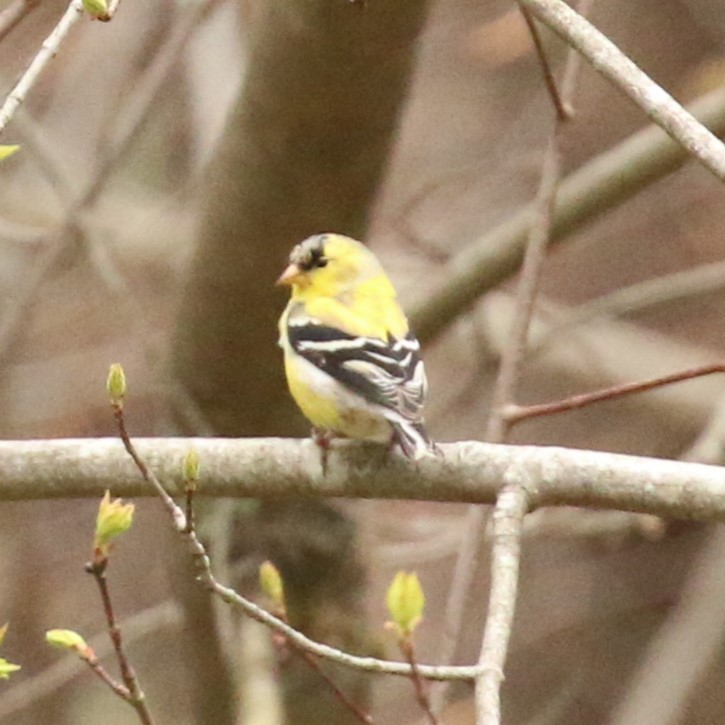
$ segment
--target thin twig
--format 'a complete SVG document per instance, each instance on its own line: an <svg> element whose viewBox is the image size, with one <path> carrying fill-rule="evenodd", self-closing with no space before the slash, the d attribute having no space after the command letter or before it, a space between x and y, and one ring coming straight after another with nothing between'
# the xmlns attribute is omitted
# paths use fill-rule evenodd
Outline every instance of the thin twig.
<svg viewBox="0 0 725 725"><path fill-rule="evenodd" d="M61 44L71 29L84 13L82 0L72 0L59 22L42 44L40 49L18 82L8 95L3 105L0 109L0 136L5 129L48 63L58 51Z"/></svg>
<svg viewBox="0 0 725 725"><path fill-rule="evenodd" d="M716 292L725 288L725 260L703 264L687 269L645 280L626 287L620 288L579 305L560 323L556 323L527 350L528 357L538 353L559 340L561 334L592 320L604 317L618 317L634 314L655 306L676 302Z"/></svg>
<svg viewBox="0 0 725 725"><path fill-rule="evenodd" d="M486 440L495 443L504 442L510 425L502 413L509 402L514 399L524 355L543 263L551 236L552 220L560 179L561 165L559 145L561 132L570 116L564 109L569 106L578 67L575 52L569 51L563 79L562 97L555 90L552 96L557 113L555 124L544 157L539 188L533 207L528 238L516 300L516 313L502 354L500 367L492 397L491 410L486 429ZM446 664L452 660L462 625L466 601L477 566L478 553L483 543L487 511L475 506L468 512L464 539L455 567L447 608L443 650ZM511 579L496 574L498 551L504 559L510 555L502 547L507 546L508 535L498 536L498 528L509 529L522 524L505 522L505 511L498 511L498 503L494 516L492 577L488 616L481 653L481 663L488 668L482 679L477 679L477 687L487 693L498 692L497 667L483 660L492 657L503 666L509 634L498 640L503 652L494 653L492 632L501 633L513 620L513 607L507 620L495 618L506 613L504 609L495 605L493 600L502 597L512 606L516 599L511 600L507 589L500 592L496 584L508 587ZM440 686L435 694L434 707L437 713L442 709L446 693L445 686ZM522 505L511 509L515 513L525 510L525 500ZM525 19L533 26L525 7L521 6ZM502 491L502 499L507 503L514 495L504 496ZM541 58L545 57L541 48L536 44ZM487 684L482 681L488 677L494 679ZM534 26L533 31L535 42L538 37Z"/></svg>
<svg viewBox="0 0 725 725"><path fill-rule="evenodd" d="M92 575L98 587L103 606L110 638L120 667L121 675L127 694L124 698L136 711L143 725L153 725L153 721L147 706L144 694L140 687L137 677L124 649L121 631L116 618L108 587L106 574L108 561L107 557L93 560L86 567L86 571Z"/></svg>
<svg viewBox="0 0 725 725"><path fill-rule="evenodd" d="M0 42L39 4L39 0L15 0L0 12Z"/></svg>
<svg viewBox="0 0 725 725"><path fill-rule="evenodd" d="M476 678L476 721L482 725L497 725L500 721L500 691L516 605L522 529L529 503L525 477L517 481L518 476L508 482L497 499L493 515L491 566L491 580L487 614L478 663L483 672ZM511 425L504 413L509 403L515 400L544 262L550 240L555 205L561 177L561 161L560 140L570 113L558 113L546 151L525 254L516 299L516 310L509 338L502 354L501 364L493 395L491 411L487 426L487 438L493 442L505 442ZM561 101L562 107L569 107L579 65L574 52L570 50L567 57ZM480 530L474 535L478 543L484 531ZM590 5L586 3L582 11L587 12Z"/></svg>
<svg viewBox="0 0 725 725"><path fill-rule="evenodd" d="M126 702L131 702L131 696L129 690L122 684L114 679L102 665L96 656L87 652L83 659L95 674L115 693Z"/></svg>
<svg viewBox="0 0 725 725"><path fill-rule="evenodd" d="M167 511L171 514L174 524L178 530L182 532L186 531L188 526L185 515L168 494L159 480L139 455L128 434L125 423L125 418L122 405L114 405L113 410L120 437L126 451L132 459L144 479L153 486Z"/></svg>
<svg viewBox="0 0 725 725"><path fill-rule="evenodd" d="M557 200L551 243L561 243L587 223L603 215L682 166L690 158L685 150L656 126L649 126L585 164L562 181ZM441 282L439 288L430 292L410 312L411 324L421 342L429 342L450 326L451 322L469 309L480 296L501 284L519 269L526 245L533 208L532 204L526 206L457 254L439 272ZM725 134L725 88L720 88L698 99L689 107L692 113L717 134Z"/></svg>
<svg viewBox="0 0 725 725"><path fill-rule="evenodd" d="M571 110L567 108L558 91L556 81L547 56L540 34L533 18L529 10L524 5L519 5L520 11L527 25L528 29L533 41L542 72L545 83L557 115L558 120L561 122L568 120L571 115Z"/></svg>
<svg viewBox="0 0 725 725"><path fill-rule="evenodd" d="M122 680L130 692L138 688L135 673L124 651L121 632L117 622L108 587L106 573L107 561L88 564L86 569L94 578L100 593L109 634L120 667Z"/></svg>
<svg viewBox="0 0 725 725"><path fill-rule="evenodd" d="M525 355L529 328L548 242L551 223L551 213L557 190L560 168L560 156L558 135L559 124L552 135L545 155L540 186L535 205L537 212L532 221L531 232L522 268L517 294L516 311L506 348L502 352L500 369L492 397L492 409L487 426L486 439L492 442L503 442L507 436L509 423L503 414L504 408L514 399Z"/></svg>
<svg viewBox="0 0 725 725"><path fill-rule="evenodd" d="M374 725L374 719L354 702L321 667L311 654L297 645L286 637L279 636L279 642L287 646L307 664L328 686L336 697L353 715L357 719L366 725ZM193 505L195 489L186 485L186 509L187 523L183 533L188 536L196 534L194 522L195 518ZM283 606L281 610L274 613L283 623L290 624Z"/></svg>
<svg viewBox="0 0 725 725"><path fill-rule="evenodd" d="M510 404L505 407L503 414L509 425L513 425L523 420L570 411L588 406L597 403L617 399L624 396L648 391L664 386L717 373L725 372L725 363L715 363L701 366L647 380L621 384L588 393L578 394L565 399L548 403L526 406Z"/></svg>
<svg viewBox="0 0 725 725"><path fill-rule="evenodd" d="M36 705L44 698L55 692L83 671L83 660L79 658L66 657L58 660L50 666L4 690L0 703L0 718L14 718L14 722L21 721L19 713L26 708ZM178 629L184 620L179 606L171 599L132 615L121 622L126 645L139 641L143 641L157 633L169 628ZM109 641L107 631L103 631L90 638L87 643L99 660L111 653L113 646Z"/></svg>
<svg viewBox="0 0 725 725"><path fill-rule="evenodd" d="M215 0L196 0L194 4L183 16L164 45L160 49L144 77L135 85L133 93L125 105L125 111L92 176L83 190L67 210L62 226L47 238L47 247L36 266L27 273L26 280L0 319L0 359L6 354L24 317L40 286L69 242L86 232L81 220L84 210L97 200L111 176L115 163L121 158L141 127L148 114L170 71L177 66L177 60L198 23L215 4ZM123 276L113 268L116 285L124 291L127 286ZM98 269L100 254L96 253L94 257L94 269ZM122 298L127 305L134 297L123 293ZM109 276L100 273L101 278L108 284ZM103 261L110 267L110 260L104 257ZM139 320L139 315L133 314L132 319Z"/></svg>
<svg viewBox="0 0 725 725"><path fill-rule="evenodd" d="M114 417L125 449L145 481L155 489L172 520L176 531L186 540L198 570L198 579L202 585L225 602L239 608L247 615L279 633L295 647L305 652L345 665L366 671L411 676L412 672L409 664L384 661L369 657L359 657L313 641L286 623L240 595L235 591L218 583L211 571L209 558L203 545L193 529L188 528L184 513L167 493L159 480L138 453L127 432L122 406L114 405ZM472 679L478 670L474 667L450 667L446 668L419 666L420 676L433 678Z"/></svg>
<svg viewBox="0 0 725 725"><path fill-rule="evenodd" d="M550 141L545 158L541 184L536 205L538 211L537 218L533 221L529 247L525 256L520 284L517 293L516 312L511 330L501 357L501 365L492 397L491 410L485 434L486 440L493 443L503 442L507 435L509 423L502 413L514 395L526 346L527 335L542 265L548 240L551 212L557 186L560 164L556 130ZM474 507L468 513L465 524L466 532L455 566L446 613L446 621L442 646L444 663L452 660L462 624L466 601L477 565L478 554L483 542L487 512L479 507ZM438 713L443 705L445 690L441 687L434 700L435 709Z"/></svg>
<svg viewBox="0 0 725 725"><path fill-rule="evenodd" d="M286 638L284 639L291 647L292 651L302 658L307 665L320 676L332 691L337 699L361 722L367 725L373 725L374 721L371 715L362 710L359 706L346 695L328 674L324 672L320 665L310 653L297 647Z"/></svg>
<svg viewBox="0 0 725 725"><path fill-rule="evenodd" d="M651 79L611 41L562 0L518 0L521 5L529 10L535 17L554 31L568 44L582 54L590 63L594 69L603 75L623 92L692 156L697 159L719 179L725 182L725 145L711 132L701 124L663 89Z"/></svg>
<svg viewBox="0 0 725 725"><path fill-rule="evenodd" d="M432 709L430 700L424 688L424 685L419 673L412 642L410 638L402 638L399 642L399 646L411 668L411 677L415 690L417 702L425 714L430 725L441 725L441 722Z"/></svg>

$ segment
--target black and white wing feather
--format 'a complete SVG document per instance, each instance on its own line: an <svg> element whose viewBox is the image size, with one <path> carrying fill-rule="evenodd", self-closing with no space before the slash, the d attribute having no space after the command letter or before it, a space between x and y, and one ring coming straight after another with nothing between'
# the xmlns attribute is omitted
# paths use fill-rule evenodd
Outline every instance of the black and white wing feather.
<svg viewBox="0 0 725 725"><path fill-rule="evenodd" d="M288 340L295 352L370 403L381 406L384 415L395 431L402 449L409 457L418 458L433 451L433 445L423 428L422 411L427 389L427 383L423 363L419 355L419 343L412 333L403 338L390 337L386 340L374 337L355 336L306 318L288 321Z"/></svg>

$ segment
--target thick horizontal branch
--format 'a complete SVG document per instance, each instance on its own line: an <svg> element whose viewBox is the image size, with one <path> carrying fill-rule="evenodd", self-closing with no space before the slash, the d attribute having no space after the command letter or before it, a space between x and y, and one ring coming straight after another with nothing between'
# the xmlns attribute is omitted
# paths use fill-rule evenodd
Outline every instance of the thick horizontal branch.
<svg viewBox="0 0 725 725"><path fill-rule="evenodd" d="M295 497L330 497L399 499L492 504L506 481L525 480L531 507L562 505L652 513L668 517L725 521L725 469L715 466L554 447L492 445L470 441L441 445L443 456L413 465L395 452L387 456L379 446L335 441L326 476L322 475L318 448L309 440L279 439L140 438L134 441L142 457L173 493L181 491L181 464L184 456L192 446L201 455L202 465L199 493L213 496L282 498ZM117 438L0 441L0 501L99 496L108 488L120 496L157 495L145 484Z"/></svg>

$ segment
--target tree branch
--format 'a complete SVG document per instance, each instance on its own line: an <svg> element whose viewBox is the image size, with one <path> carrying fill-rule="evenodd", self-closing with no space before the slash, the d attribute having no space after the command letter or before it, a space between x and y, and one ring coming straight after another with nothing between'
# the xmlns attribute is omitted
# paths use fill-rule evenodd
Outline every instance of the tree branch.
<svg viewBox="0 0 725 725"><path fill-rule="evenodd" d="M580 65L579 56L570 48L567 57L557 107L557 116L544 157L538 191L535 199L521 272L516 291L515 313L502 354L486 428L486 440L493 443L505 443L511 427L504 413L507 406L514 405L531 328L539 285L547 250L552 238L552 220L561 179L561 139L566 129L570 106ZM520 480L508 484L498 497L494 508L491 562L491 587L479 659L482 672L476 680L476 721L495 724L500 723L500 688L515 609L520 553L520 537L528 504L528 495ZM484 512L474 506L467 519L468 536L464 541L456 565L449 604L459 597L462 601L455 607L449 606L451 616L457 610L460 617L477 568L476 556L484 533ZM520 6L535 39L540 56L545 55L526 7ZM586 13L590 4L587 0L581 0L582 12ZM462 620L457 627L459 635Z"/></svg>
<svg viewBox="0 0 725 725"><path fill-rule="evenodd" d="M263 438L140 438L133 441L143 459L173 494L182 495L181 463L192 446L204 461L198 495L227 497L304 498L337 497L492 503L513 472L525 471L531 508L560 505L650 513L674 518L725 521L725 469L716 466L557 447L510 446L468 441L440 445L445 456L413 465L375 445L340 441L334 442L326 477L321 473L318 447L310 440ZM0 500L30 500L79 497L100 497L109 487L115 496L152 496L158 494L141 480L137 470L117 438L0 441Z"/></svg>
<svg viewBox="0 0 725 725"><path fill-rule="evenodd" d="M7 718L6 722L21 721L23 710L35 705L67 684L84 670L85 664L80 658L66 657L57 660L46 668L4 690L0 703L0 718ZM139 642L148 642L150 638L167 629L176 630L180 629L184 623L182 612L176 602L169 600L143 610L121 621L125 642L129 645ZM100 661L112 653L113 646L108 637L108 632L104 630L98 633L88 640L88 644ZM16 716L19 720L10 720Z"/></svg>
<svg viewBox="0 0 725 725"><path fill-rule="evenodd" d="M689 158L688 153L655 125L636 133L567 176L560 185L551 232L551 245L559 243L576 230L631 198L638 192L676 170ZM469 308L479 296L499 285L517 271L522 260L534 205L530 203L451 259L441 270L442 284L413 308L410 315L411 325L422 342L429 342L449 326L452 320ZM717 134L725 133L725 87L698 99L690 106L692 113Z"/></svg>
<svg viewBox="0 0 725 725"><path fill-rule="evenodd" d="M527 419L543 416L552 415L577 409L601 402L614 400L628 395L641 393L677 383L717 373L725 373L725 363L715 363L697 367L647 380L620 384L595 391L574 395L567 398L549 403L526 405L509 404L503 412L503 416L507 421L511 425Z"/></svg>
<svg viewBox="0 0 725 725"><path fill-rule="evenodd" d="M0 134L1 134L50 60L54 57L64 39L72 27L81 17L83 13L83 7L82 0L72 0L59 22L43 43L40 50L33 59L28 68L8 95L0 110Z"/></svg>
<svg viewBox="0 0 725 725"><path fill-rule="evenodd" d="M561 322L556 323L526 351L530 358L550 345L560 343L562 333L596 319L629 316L656 306L670 304L717 292L725 288L725 261L720 260L701 264L697 266L647 279L625 287L621 287L576 306Z"/></svg>
<svg viewBox="0 0 725 725"><path fill-rule="evenodd" d="M513 475L497 499L493 515L494 524L491 575L491 593L489 597L489 606L478 663L481 671L476 678L475 693L477 724L488 725L501 723L500 700L500 687L504 677L504 666L508 650L517 598L522 533L524 517L528 510L528 489L526 475L523 471L523 475Z"/></svg>
<svg viewBox="0 0 725 725"><path fill-rule="evenodd" d="M725 182L725 145L648 76L604 35L561 0L519 0L520 4L555 32L567 43L578 50L598 72L606 77L640 107L658 125L721 180Z"/></svg>
<svg viewBox="0 0 725 725"><path fill-rule="evenodd" d="M520 5L519 8L529 31L542 71L542 75L556 113L558 123L567 121L571 115L571 111L561 96L538 29L530 12L526 7Z"/></svg>

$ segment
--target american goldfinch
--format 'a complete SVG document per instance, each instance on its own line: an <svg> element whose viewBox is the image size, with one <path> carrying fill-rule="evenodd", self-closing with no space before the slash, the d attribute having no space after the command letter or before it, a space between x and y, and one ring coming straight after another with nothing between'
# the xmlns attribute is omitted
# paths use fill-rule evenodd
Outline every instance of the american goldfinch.
<svg viewBox="0 0 725 725"><path fill-rule="evenodd" d="M406 457L417 460L436 451L424 428L422 412L427 386L423 363L419 356L419 345L396 298L396 292L375 255L360 242L340 234L326 233L312 236L295 246L290 255L289 264L276 283L291 286L291 298L279 321L279 343L283 350L287 381L292 395L301 410L313 425L313 435L322 446L337 436L399 444Z"/></svg>

